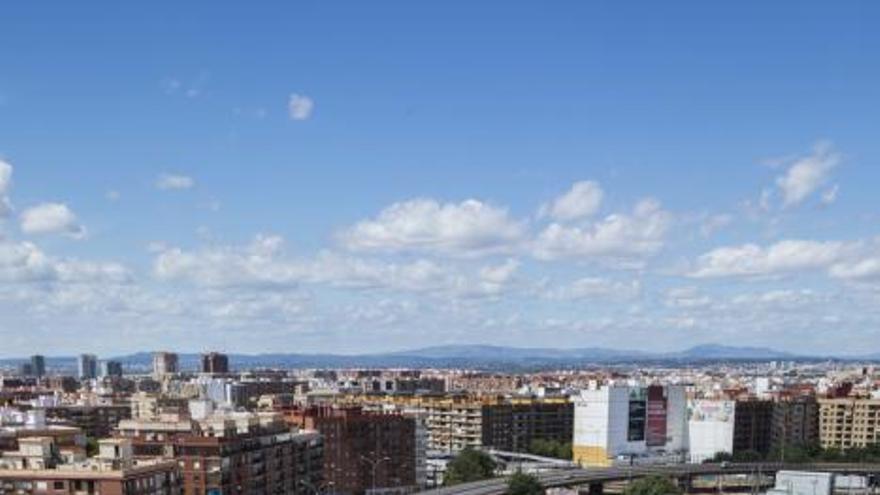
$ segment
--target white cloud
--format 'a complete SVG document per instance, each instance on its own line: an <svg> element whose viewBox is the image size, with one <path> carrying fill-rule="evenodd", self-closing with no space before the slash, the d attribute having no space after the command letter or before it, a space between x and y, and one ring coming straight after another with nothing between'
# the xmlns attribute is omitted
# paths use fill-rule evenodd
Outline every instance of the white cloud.
<svg viewBox="0 0 880 495"><path fill-rule="evenodd" d="M59 233L68 235L75 238L82 238L85 234L85 228L78 223L76 216L65 203L45 203L29 208L22 212L20 219L20 226L22 231L27 234L42 234Z"/></svg>
<svg viewBox="0 0 880 495"><path fill-rule="evenodd" d="M154 263L154 272L157 277L164 280L181 280L204 286L230 286L247 285L251 286L264 285L294 284L302 278L301 268L291 265L284 265L275 261L275 255L282 248L283 240L277 236L257 236L251 244L242 248L230 247L218 247L191 252L184 251L178 248L168 248L160 252Z"/></svg>
<svg viewBox="0 0 880 495"><path fill-rule="evenodd" d="M550 224L538 236L533 245L533 253L537 258L548 260L567 258L595 258L602 257L616 259L640 258L654 254L662 248L664 239L672 220L671 214L663 209L659 203L652 199L646 199L639 202L630 214L612 214L590 225L583 227L570 227L555 223Z"/></svg>
<svg viewBox="0 0 880 495"><path fill-rule="evenodd" d="M195 180L191 177L183 175L173 174L162 174L157 179L155 184L158 189L165 190L182 190L189 189L195 186Z"/></svg>
<svg viewBox="0 0 880 495"><path fill-rule="evenodd" d="M728 226L734 221L734 217L729 214L713 214L715 215L710 215L703 218L700 225L700 231L703 237L709 237Z"/></svg>
<svg viewBox="0 0 880 495"><path fill-rule="evenodd" d="M753 244L717 248L699 257L694 268L689 275L696 278L723 277L748 277L774 275L778 274L827 268L855 251L856 246L847 243L830 241L824 242L805 240L783 240L765 247Z"/></svg>
<svg viewBox="0 0 880 495"><path fill-rule="evenodd" d="M665 295L664 304L669 307L680 309L694 309L705 308L711 306L713 302L710 296L701 292L699 288L690 286L688 287L679 287L668 290Z"/></svg>
<svg viewBox="0 0 880 495"><path fill-rule="evenodd" d="M408 262L391 262L347 256L325 251L313 257L298 258L285 255L281 236L256 236L250 244L242 246L217 246L191 251L165 247L159 251L154 263L154 274L160 280L182 282L202 287L221 288L241 288L284 289L307 285L320 285L333 288L358 290L383 289L419 293L440 293L458 297L479 297L496 295L511 286L519 263L510 259L499 265L490 265L467 271L425 259Z"/></svg>
<svg viewBox="0 0 880 495"><path fill-rule="evenodd" d="M730 301L733 305L743 306L747 306L754 309L757 306L765 306L777 309L792 308L802 308L808 305L815 305L820 302L822 298L811 290L807 289L796 290L788 289L775 289L763 292L740 294L731 298Z"/></svg>
<svg viewBox="0 0 880 495"><path fill-rule="evenodd" d="M13 169L12 165L5 161L0 160L0 218L7 216L12 209L8 194L11 184Z"/></svg>
<svg viewBox="0 0 880 495"><path fill-rule="evenodd" d="M462 256L471 256L510 252L523 238L524 230L521 224L510 219L506 210L472 199L457 203L442 204L432 199L417 199L393 204L382 211L375 219L362 221L343 231L339 237L343 244L350 250L399 251L422 251Z"/></svg>
<svg viewBox="0 0 880 495"><path fill-rule="evenodd" d="M130 281L132 277L130 271L123 265L113 262L95 262L72 259L57 259L46 254L34 244L30 242L16 242L0 240L0 280L7 282L33 282L37 281L52 282L83 283L122 283Z"/></svg>
<svg viewBox="0 0 880 495"><path fill-rule="evenodd" d="M839 185L836 184L831 187L825 190L821 195L820 200L823 205L829 205L833 204L836 200L839 192Z"/></svg>
<svg viewBox="0 0 880 495"><path fill-rule="evenodd" d="M0 241L0 280L7 282L31 281L54 278L55 274L52 264L46 255L35 245L29 242L16 243L7 241Z"/></svg>
<svg viewBox="0 0 880 495"><path fill-rule="evenodd" d="M819 143L814 147L813 152L809 155L795 159L789 166L784 174L776 179L776 183L782 194L784 207L790 207L801 203L822 186L827 183L831 172L841 162L841 156L827 143Z"/></svg>
<svg viewBox="0 0 880 495"><path fill-rule="evenodd" d="M299 120L297 121L307 120L311 117L315 105L313 100L307 96L293 93L289 96L288 107L289 116L293 120Z"/></svg>
<svg viewBox="0 0 880 495"><path fill-rule="evenodd" d="M592 181L581 181L573 184L571 189L548 204L543 204L539 211L540 216L549 216L558 221L564 222L592 216L598 211L603 199L604 193L599 184Z"/></svg>
<svg viewBox="0 0 880 495"><path fill-rule="evenodd" d="M880 279L880 257L874 256L847 261L840 262L832 266L829 271L830 275L836 278L854 280L875 280Z"/></svg>
<svg viewBox="0 0 880 495"><path fill-rule="evenodd" d="M642 291L642 284L639 280L623 281L599 277L582 277L562 286L545 290L543 294L544 298L559 300L579 300L602 299L631 300L639 296Z"/></svg>

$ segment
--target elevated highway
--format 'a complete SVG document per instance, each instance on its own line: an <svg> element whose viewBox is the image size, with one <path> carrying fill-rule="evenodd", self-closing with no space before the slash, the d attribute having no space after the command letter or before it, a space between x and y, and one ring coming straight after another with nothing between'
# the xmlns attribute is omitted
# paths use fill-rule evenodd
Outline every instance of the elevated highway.
<svg viewBox="0 0 880 495"><path fill-rule="evenodd" d="M832 463L810 464L760 463L722 463L720 464L689 464L654 466L617 467L582 469L565 469L537 474L537 478L545 488L588 486L591 493L601 493L604 483L625 481L653 475L658 475L675 479L683 486L690 486L694 478L702 476L745 474L763 475L774 474L779 471L815 471L845 474L856 474L875 475L880 474L880 464L844 464ZM507 477L501 477L481 481L468 483L421 492L426 495L503 495L507 489Z"/></svg>

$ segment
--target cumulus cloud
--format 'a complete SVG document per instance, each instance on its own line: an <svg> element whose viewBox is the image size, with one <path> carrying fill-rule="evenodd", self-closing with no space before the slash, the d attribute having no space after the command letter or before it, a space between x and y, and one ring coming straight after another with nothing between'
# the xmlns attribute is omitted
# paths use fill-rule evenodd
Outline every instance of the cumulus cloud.
<svg viewBox="0 0 880 495"><path fill-rule="evenodd" d="M638 297L642 291L642 285L639 280L623 281L600 277L583 277L561 286L545 290L543 296L548 299L565 300L580 300L603 299L628 300Z"/></svg>
<svg viewBox="0 0 880 495"><path fill-rule="evenodd" d="M13 169L12 165L5 161L0 160L0 218L7 216L12 209L8 194L10 188Z"/></svg>
<svg viewBox="0 0 880 495"><path fill-rule="evenodd" d="M185 251L179 248L167 248L159 253L154 263L154 272L157 277L164 280L181 280L204 286L272 285L287 284L295 284L302 276L301 269L294 265L278 263L275 255L280 252L284 240L277 236L260 236L256 237L249 245L242 247L217 247L195 251Z"/></svg>
<svg viewBox="0 0 880 495"><path fill-rule="evenodd" d="M462 256L476 256L488 254L511 252L522 239L525 233L522 224L512 220L505 209L497 207L472 199L457 203L442 204L432 199L416 199L393 204L380 212L375 219L361 221L340 233L339 239L349 250L396 251L421 251Z"/></svg>
<svg viewBox="0 0 880 495"><path fill-rule="evenodd" d="M78 221L76 216L66 204L58 203L45 203L29 208L22 212L20 219L20 226L22 231L27 234L49 234L54 233L65 234L75 238L81 238L85 236L85 228Z"/></svg>
<svg viewBox="0 0 880 495"><path fill-rule="evenodd" d="M157 179L155 184L158 189L163 190L183 190L190 189L195 186L195 181L192 177L176 174L161 174Z"/></svg>
<svg viewBox="0 0 880 495"><path fill-rule="evenodd" d="M33 243L29 242L17 242L0 240L0 280L7 282L34 282L39 281L50 282L87 283L93 282L108 283L121 283L130 281L132 277L130 272L124 265L113 262L96 262L73 259L61 259L49 256Z"/></svg>
<svg viewBox="0 0 880 495"><path fill-rule="evenodd" d="M310 119L315 106L314 102L310 97L303 95L294 93L289 96L288 107L289 117L293 120L301 121Z"/></svg>
<svg viewBox="0 0 880 495"><path fill-rule="evenodd" d="M359 258L326 251L311 257L293 257L284 253L282 237L260 235L249 244L241 246L213 246L202 249L187 251L177 248L164 248L157 256L154 263L154 275L160 280L181 282L202 287L227 288L285 289L308 285L321 285L334 288L359 290L384 289L418 293L441 293L461 297L488 296L500 293L512 284L519 263L510 259L499 265L487 265L468 272L449 265L441 265L433 261L423 259L407 262L395 262Z"/></svg>
<svg viewBox="0 0 880 495"><path fill-rule="evenodd" d="M830 143L819 143L814 148L811 154L794 159L788 166L784 174L777 178L776 183L782 195L784 207L794 206L801 203L821 187L828 182L831 171L838 166L841 160L840 154L834 151ZM836 191L831 198L836 197Z"/></svg>
<svg viewBox="0 0 880 495"><path fill-rule="evenodd" d="M835 264L830 268L829 273L832 277L851 280L859 281L880 280L880 257L870 255L859 259L843 261Z"/></svg>
<svg viewBox="0 0 880 495"><path fill-rule="evenodd" d="M569 191L553 200L552 202L542 205L539 211L539 216L548 216L560 222L569 221L592 216L598 211L603 199L604 193L599 184L592 181L581 181L573 184Z"/></svg>
<svg viewBox="0 0 880 495"><path fill-rule="evenodd" d="M663 209L658 201L651 199L646 199L639 202L629 214L620 213L612 214L587 226L567 226L557 223L550 224L538 235L533 244L533 253L538 259L550 260L567 258L576 259L598 258L602 257L623 259L644 257L654 254L661 249L672 220L671 214Z"/></svg>
<svg viewBox="0 0 880 495"><path fill-rule="evenodd" d="M771 275L828 268L854 252L857 246L849 243L830 241L825 242L805 240L783 240L765 247L750 243L738 246L728 246L715 249L700 256L696 263L696 267L690 272L690 276L697 278L724 277L750 277Z"/></svg>

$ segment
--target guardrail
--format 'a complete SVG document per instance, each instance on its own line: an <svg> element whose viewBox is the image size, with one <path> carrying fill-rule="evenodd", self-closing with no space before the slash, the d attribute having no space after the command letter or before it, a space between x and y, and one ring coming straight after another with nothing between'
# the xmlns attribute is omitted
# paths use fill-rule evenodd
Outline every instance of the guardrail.
<svg viewBox="0 0 880 495"><path fill-rule="evenodd" d="M722 463L718 464L688 464L657 466L642 466L581 469L565 469L537 474L537 478L545 488L566 487L581 485L596 485L618 481L625 481L653 475L659 475L679 479L689 479L693 477L728 474L769 474L784 470L791 471L809 471L830 472L846 474L880 474L880 464L857 464L835 463L801 464L779 463ZM507 489L507 477L499 477L485 480L425 491L420 493L427 495L503 495Z"/></svg>

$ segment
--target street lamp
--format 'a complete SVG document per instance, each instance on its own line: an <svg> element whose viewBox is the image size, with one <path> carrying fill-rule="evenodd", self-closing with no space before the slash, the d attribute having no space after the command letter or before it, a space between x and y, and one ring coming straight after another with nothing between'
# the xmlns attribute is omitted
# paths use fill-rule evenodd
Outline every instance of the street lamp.
<svg viewBox="0 0 880 495"><path fill-rule="evenodd" d="M372 480L371 491L375 493L376 487L376 482L377 468L382 462L391 461L391 458L387 456L381 458L377 458L373 459L362 455L360 457L361 461L368 463L371 467L372 473Z"/></svg>

